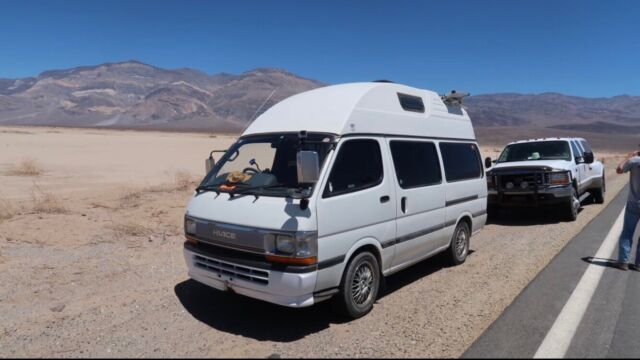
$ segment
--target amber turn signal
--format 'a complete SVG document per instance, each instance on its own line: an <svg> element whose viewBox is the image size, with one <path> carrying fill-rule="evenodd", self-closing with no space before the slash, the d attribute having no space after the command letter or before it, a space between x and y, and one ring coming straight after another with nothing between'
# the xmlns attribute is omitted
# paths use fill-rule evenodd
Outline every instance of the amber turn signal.
<svg viewBox="0 0 640 360"><path fill-rule="evenodd" d="M317 263L317 257L313 256L314 257L300 258L295 258L283 256L270 255L266 255L266 260L270 262L276 263L280 263L294 265L313 265Z"/></svg>

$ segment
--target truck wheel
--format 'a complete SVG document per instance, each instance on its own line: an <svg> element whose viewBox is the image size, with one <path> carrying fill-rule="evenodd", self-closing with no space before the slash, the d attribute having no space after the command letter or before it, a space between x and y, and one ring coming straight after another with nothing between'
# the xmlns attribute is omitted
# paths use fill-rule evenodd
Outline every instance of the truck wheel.
<svg viewBox="0 0 640 360"><path fill-rule="evenodd" d="M599 188L595 189L591 191L593 199L595 203L600 204L604 203L604 195L606 190L605 177L603 173L602 180L602 186Z"/></svg>
<svg viewBox="0 0 640 360"><path fill-rule="evenodd" d="M460 221L456 227L453 234L448 252L449 254L449 260L452 265L458 265L464 263L468 254L470 243L470 235L471 237L469 226L466 221Z"/></svg>
<svg viewBox="0 0 640 360"><path fill-rule="evenodd" d="M579 198L577 192L575 188L573 188L572 195L567 202L565 206L565 217L567 221L574 221L577 219L578 211L580 207L580 203Z"/></svg>
<svg viewBox="0 0 640 360"><path fill-rule="evenodd" d="M339 295L335 297L335 304L339 312L348 317L354 319L361 317L368 313L372 308L378 293L380 281L380 273L378 261L374 255L369 252L363 252L356 255L349 263L346 268L341 282Z"/></svg>

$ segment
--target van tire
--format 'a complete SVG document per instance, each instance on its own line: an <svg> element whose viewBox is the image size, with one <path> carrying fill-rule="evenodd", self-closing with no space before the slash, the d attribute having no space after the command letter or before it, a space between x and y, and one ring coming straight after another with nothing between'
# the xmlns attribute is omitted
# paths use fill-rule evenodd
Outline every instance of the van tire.
<svg viewBox="0 0 640 360"><path fill-rule="evenodd" d="M604 200L604 195L606 190L605 177L603 173L602 178L602 183L601 187L592 190L591 192L593 199L593 201L597 204L603 204L605 199Z"/></svg>
<svg viewBox="0 0 640 360"><path fill-rule="evenodd" d="M564 219L571 222L577 220L578 211L580 207L578 194L574 186L573 188L572 195L568 199L564 207ZM578 204L576 207L575 202L578 199Z"/></svg>
<svg viewBox="0 0 640 360"><path fill-rule="evenodd" d="M373 305L376 300L380 286L380 280L381 274L377 258L371 252L365 251L358 254L350 260L345 269L339 289L339 293L334 298L334 306L339 313L351 319L359 318L365 315L372 309Z"/></svg>
<svg viewBox="0 0 640 360"><path fill-rule="evenodd" d="M468 254L470 246L470 240L471 234L469 226L466 221L460 221L456 227L453 234L448 251L449 257L449 262L455 266L464 263Z"/></svg>

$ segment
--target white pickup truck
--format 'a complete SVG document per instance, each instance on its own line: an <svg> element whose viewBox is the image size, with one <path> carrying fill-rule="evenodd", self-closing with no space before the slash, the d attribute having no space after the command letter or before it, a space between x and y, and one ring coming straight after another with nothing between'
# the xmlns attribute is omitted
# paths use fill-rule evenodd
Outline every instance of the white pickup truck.
<svg viewBox="0 0 640 360"><path fill-rule="evenodd" d="M497 160L485 159L485 166L492 169L487 171L488 197L488 215L502 207L518 206L523 207L552 206L560 210L567 220L572 221L576 219L581 202L591 195L595 203L604 203L605 177L603 164L596 160L590 145L584 138L545 138L512 142L506 146Z"/></svg>

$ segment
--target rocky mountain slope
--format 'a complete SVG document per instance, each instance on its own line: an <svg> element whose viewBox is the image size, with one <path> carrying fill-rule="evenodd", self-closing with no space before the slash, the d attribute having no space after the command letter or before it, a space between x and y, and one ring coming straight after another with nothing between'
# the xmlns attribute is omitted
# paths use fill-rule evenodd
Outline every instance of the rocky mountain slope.
<svg viewBox="0 0 640 360"><path fill-rule="evenodd" d="M135 61L127 61L44 72L36 77L17 79L0 79L0 124L123 127L188 130L202 129L237 132L258 112L264 111L277 102L291 95L325 85L321 82L300 77L283 70L268 68L257 69L237 75L223 73L211 75L189 68L169 70ZM472 96L466 100L465 105L477 127L516 127L556 129L601 133L640 133L640 96L620 96L609 98L584 98L554 93L530 94L503 93Z"/></svg>
<svg viewBox="0 0 640 360"><path fill-rule="evenodd" d="M224 74L210 75L191 69L166 70L135 61L128 61L61 70L47 71L34 78L16 79L0 79L0 124L138 127L186 129L213 129L223 131L236 131L243 128L264 102L261 112L287 96L322 86L320 82L300 77L282 70L266 68L249 71L238 75Z"/></svg>

